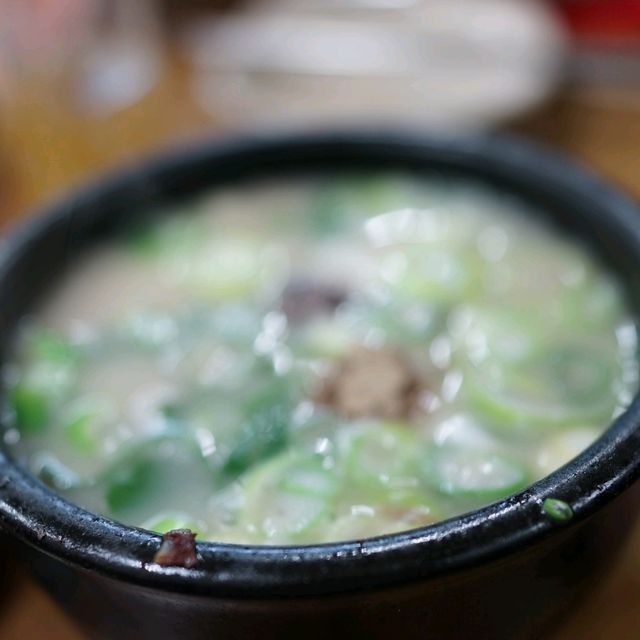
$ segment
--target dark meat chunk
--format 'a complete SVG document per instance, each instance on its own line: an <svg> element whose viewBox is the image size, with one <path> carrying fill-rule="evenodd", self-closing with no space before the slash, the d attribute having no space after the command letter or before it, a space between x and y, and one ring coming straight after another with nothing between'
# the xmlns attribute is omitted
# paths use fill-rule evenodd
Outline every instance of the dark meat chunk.
<svg viewBox="0 0 640 640"><path fill-rule="evenodd" d="M165 566L174 566L188 568L194 567L197 563L197 556L195 544L195 539L196 535L190 529L175 529L164 534L161 544L153 559L154 563Z"/></svg>
<svg viewBox="0 0 640 640"><path fill-rule="evenodd" d="M281 308L291 324L302 324L314 317L331 314L346 298L346 292L338 286L310 281L305 279L297 279L289 281L282 294Z"/></svg>
<svg viewBox="0 0 640 640"><path fill-rule="evenodd" d="M421 390L421 380L409 362L400 355L392 351L384 350L377 351L358 348L346 356L326 380L316 400L331 407L348 418L376 417L383 418L408 418L416 406Z"/></svg>

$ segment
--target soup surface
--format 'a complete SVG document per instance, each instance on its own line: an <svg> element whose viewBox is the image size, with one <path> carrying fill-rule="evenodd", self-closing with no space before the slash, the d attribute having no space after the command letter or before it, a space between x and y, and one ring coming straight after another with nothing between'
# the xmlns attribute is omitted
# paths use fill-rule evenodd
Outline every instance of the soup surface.
<svg viewBox="0 0 640 640"><path fill-rule="evenodd" d="M207 194L86 254L32 317L25 319L15 360L4 372L9 391L7 443L25 465L61 494L95 512L158 532L188 526L203 539L253 544L310 543L359 538L414 528L468 511L514 493L561 466L594 441L629 401L637 386L636 331L616 283L585 249L550 230L518 199L466 180L383 173L244 184Z"/></svg>

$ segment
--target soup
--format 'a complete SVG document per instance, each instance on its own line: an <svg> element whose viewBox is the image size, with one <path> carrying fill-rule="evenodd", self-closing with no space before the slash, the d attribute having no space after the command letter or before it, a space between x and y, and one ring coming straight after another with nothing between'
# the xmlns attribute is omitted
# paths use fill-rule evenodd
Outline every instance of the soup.
<svg viewBox="0 0 640 640"><path fill-rule="evenodd" d="M469 180L384 173L365 175L333 175L229 186L170 209L84 255L33 315L24 319L14 360L4 371L8 394L6 442L19 460L53 489L90 510L132 525L160 532L189 527L202 539L249 544L302 544L368 537L422 526L478 508L518 491L566 463L595 440L630 401L637 386L636 331L618 284L584 247L565 240L520 200Z"/></svg>

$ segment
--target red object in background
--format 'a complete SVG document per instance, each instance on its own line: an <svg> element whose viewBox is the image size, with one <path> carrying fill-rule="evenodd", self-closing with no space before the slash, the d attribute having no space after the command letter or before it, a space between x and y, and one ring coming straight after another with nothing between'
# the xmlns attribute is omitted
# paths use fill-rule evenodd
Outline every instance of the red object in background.
<svg viewBox="0 0 640 640"><path fill-rule="evenodd" d="M556 3L571 30L577 38L584 40L615 43L628 42L640 43L640 0L558 0Z"/></svg>

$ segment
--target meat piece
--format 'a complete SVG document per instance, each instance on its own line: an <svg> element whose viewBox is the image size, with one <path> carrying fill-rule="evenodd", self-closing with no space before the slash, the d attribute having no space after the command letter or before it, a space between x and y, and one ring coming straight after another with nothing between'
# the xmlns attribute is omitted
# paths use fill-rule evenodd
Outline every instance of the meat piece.
<svg viewBox="0 0 640 640"><path fill-rule="evenodd" d="M317 398L318 402L331 406L340 413L349 418L375 417L384 418L405 418L409 416L417 403L421 386L420 378L407 360L395 352L384 350L377 351L358 348L345 357L339 365L326 380Z"/></svg>
<svg viewBox="0 0 640 640"><path fill-rule="evenodd" d="M196 535L190 529L175 529L164 534L161 544L153 559L154 563L165 566L174 566L188 568L193 568L197 563L197 556L195 544L195 539Z"/></svg>
<svg viewBox="0 0 640 640"><path fill-rule="evenodd" d="M301 324L315 317L330 314L346 299L346 292L338 286L314 282L304 279L297 279L289 281L283 292L281 308L291 324Z"/></svg>

